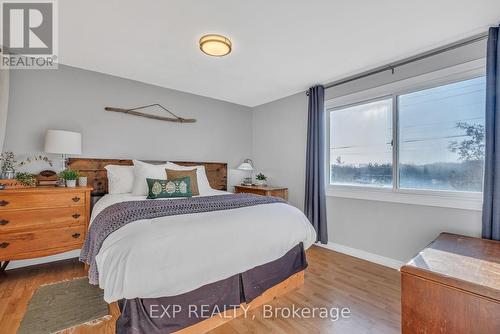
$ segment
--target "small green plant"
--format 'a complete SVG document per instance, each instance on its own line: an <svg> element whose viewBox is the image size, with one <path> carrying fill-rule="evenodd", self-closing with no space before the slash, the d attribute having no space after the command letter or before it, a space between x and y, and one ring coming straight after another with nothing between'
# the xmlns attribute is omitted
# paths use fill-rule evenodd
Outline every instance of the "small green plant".
<svg viewBox="0 0 500 334"><path fill-rule="evenodd" d="M21 172L23 173L17 173L15 179L24 186L35 187L37 182L36 179L36 175L29 173Z"/></svg>
<svg viewBox="0 0 500 334"><path fill-rule="evenodd" d="M80 175L80 173L76 170L67 169L59 173L59 177L65 180L76 180Z"/></svg>
<svg viewBox="0 0 500 334"><path fill-rule="evenodd" d="M267 178L264 174L260 173L256 175L256 179L260 181L266 181L267 179Z"/></svg>

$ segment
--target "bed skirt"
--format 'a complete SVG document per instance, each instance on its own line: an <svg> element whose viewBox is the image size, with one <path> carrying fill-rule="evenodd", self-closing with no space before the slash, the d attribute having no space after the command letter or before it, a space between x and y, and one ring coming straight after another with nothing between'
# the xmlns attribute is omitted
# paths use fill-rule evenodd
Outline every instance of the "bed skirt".
<svg viewBox="0 0 500 334"><path fill-rule="evenodd" d="M281 258L220 281L206 285L187 293L170 297L125 299L118 302L121 314L117 321L116 327L119 334L170 333L180 330L207 319L219 313L237 308L242 303L248 303L270 288L282 282L291 276L307 268L307 262L302 242L288 252Z"/></svg>

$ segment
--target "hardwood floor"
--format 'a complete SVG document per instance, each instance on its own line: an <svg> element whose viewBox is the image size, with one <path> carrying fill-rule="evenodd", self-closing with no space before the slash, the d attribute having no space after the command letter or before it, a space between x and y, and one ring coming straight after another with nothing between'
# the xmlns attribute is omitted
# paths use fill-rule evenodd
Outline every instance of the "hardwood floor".
<svg viewBox="0 0 500 334"><path fill-rule="evenodd" d="M298 307L335 307L339 308L348 307L351 312L351 318L334 321L327 319L321 319L317 317L312 319L263 319L263 309L253 311L247 319L242 318L236 319L227 324L216 329L210 334L249 333L278 333L283 334L304 333L334 333L349 334L368 333L373 334L377 333L384 334L400 333L400 276L398 271L318 247L314 246L307 253L309 266L305 274L305 283L303 287L276 300L272 303L273 307L290 307L294 304ZM254 314L256 319L251 320Z"/></svg>
<svg viewBox="0 0 500 334"><path fill-rule="evenodd" d="M76 259L72 259L58 262L11 270L0 275L0 312L0 333L5 334L16 333L18 327L33 293L39 286L44 284L86 276L83 265Z"/></svg>
<svg viewBox="0 0 500 334"><path fill-rule="evenodd" d="M327 318L288 318L278 317L265 319L262 307L248 313L248 317L236 319L210 332L210 334L251 333L279 333L283 334L302 333L345 333L349 334L368 333L376 333L385 334L400 333L400 275L398 271L318 247L314 246L307 251L309 266L305 273L305 285L297 290L277 299L270 304L274 310L278 308L288 308L321 307L342 309L349 308L350 318L333 321ZM4 334L15 333L33 292L39 285L84 276L83 266L76 259L12 270L0 275L0 332Z"/></svg>

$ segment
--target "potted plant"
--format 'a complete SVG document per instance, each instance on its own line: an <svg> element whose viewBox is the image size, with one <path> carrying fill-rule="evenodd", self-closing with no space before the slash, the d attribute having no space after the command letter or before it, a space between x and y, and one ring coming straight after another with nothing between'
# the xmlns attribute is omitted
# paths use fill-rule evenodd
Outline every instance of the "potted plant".
<svg viewBox="0 0 500 334"><path fill-rule="evenodd" d="M267 185L266 184L267 178L264 174L260 173L256 175L256 185L263 186Z"/></svg>
<svg viewBox="0 0 500 334"><path fill-rule="evenodd" d="M65 171L60 172L59 177L65 180L66 186L67 187L76 187L76 181L80 175L78 171L69 169L63 170Z"/></svg>

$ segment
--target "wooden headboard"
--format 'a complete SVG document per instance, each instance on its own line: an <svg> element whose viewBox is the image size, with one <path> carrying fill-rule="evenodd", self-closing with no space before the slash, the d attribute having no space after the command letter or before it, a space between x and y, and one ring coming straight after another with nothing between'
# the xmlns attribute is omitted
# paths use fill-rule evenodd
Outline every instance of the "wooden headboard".
<svg viewBox="0 0 500 334"><path fill-rule="evenodd" d="M108 165L124 165L129 166L133 165L132 160L114 159L75 158L69 158L68 165L71 169L78 170L83 176L87 176L88 180L88 185L93 187L94 189L92 193L93 196L102 196L108 193L108 186L107 173L104 167ZM171 161L177 164L187 166L204 165L209 183L212 188L220 190L227 190L227 163L207 162L185 162ZM144 161L153 164L163 164L167 161Z"/></svg>

